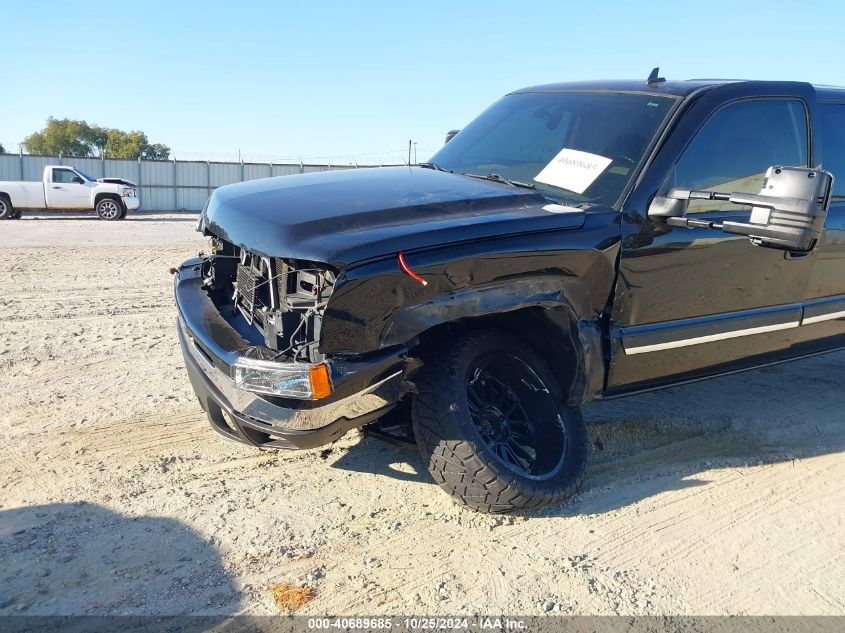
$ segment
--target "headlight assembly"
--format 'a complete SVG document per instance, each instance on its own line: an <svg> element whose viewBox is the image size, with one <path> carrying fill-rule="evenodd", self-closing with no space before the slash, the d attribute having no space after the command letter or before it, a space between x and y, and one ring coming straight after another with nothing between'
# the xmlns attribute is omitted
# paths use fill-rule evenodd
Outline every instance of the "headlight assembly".
<svg viewBox="0 0 845 633"><path fill-rule="evenodd" d="M331 382L330 369L327 363L312 364L298 363L280 363L272 361L243 358L237 360L232 367L232 374L236 388L253 392L292 398L314 400L321 399L331 395L333 390Z"/></svg>

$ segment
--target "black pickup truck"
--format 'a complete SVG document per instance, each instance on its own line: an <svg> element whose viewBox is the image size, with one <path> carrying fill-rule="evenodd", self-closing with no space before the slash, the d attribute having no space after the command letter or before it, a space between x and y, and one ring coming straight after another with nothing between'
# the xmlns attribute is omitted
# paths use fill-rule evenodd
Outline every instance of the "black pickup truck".
<svg viewBox="0 0 845 633"><path fill-rule="evenodd" d="M706 80L666 81L653 73L649 80L552 84L519 90L505 96L451 138L429 162L413 166L314 173L240 183L215 190L202 214L199 229L211 239L211 252L187 261L175 272L179 335L191 383L214 428L228 437L262 448L313 448L363 426L393 436L405 421L435 481L458 501L480 511L503 512L557 502L572 494L583 477L591 444L578 408L583 404L825 352L845 346L845 90L794 82Z"/></svg>

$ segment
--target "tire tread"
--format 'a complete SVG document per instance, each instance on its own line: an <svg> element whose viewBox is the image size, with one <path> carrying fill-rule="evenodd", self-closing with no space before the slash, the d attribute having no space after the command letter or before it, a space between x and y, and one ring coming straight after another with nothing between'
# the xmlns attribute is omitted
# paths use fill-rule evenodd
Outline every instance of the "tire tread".
<svg viewBox="0 0 845 633"><path fill-rule="evenodd" d="M553 483L532 481L509 471L498 463L488 459L479 441L468 439L459 417L460 413L452 410L452 403L460 401L464 381L461 373L467 356L480 347L511 345L525 346L508 333L497 330L480 330L471 332L460 339L457 344L434 349L423 358L424 365L414 377L418 393L414 399L412 409L412 424L418 447L435 481L461 504L482 512L499 513L533 508L561 502L574 494L582 484L589 453L589 442L584 424L577 409L566 406L567 426L571 441L577 442L573 453L576 463L570 465L570 475L562 482ZM545 367L541 359L532 353L528 353L533 364ZM577 431L573 436L570 425ZM559 403L564 399L558 394Z"/></svg>

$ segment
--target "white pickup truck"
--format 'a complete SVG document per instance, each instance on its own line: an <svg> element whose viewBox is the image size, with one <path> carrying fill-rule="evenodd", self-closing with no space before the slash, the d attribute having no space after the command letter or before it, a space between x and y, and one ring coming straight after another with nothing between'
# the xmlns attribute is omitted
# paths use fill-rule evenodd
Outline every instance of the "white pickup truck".
<svg viewBox="0 0 845 633"><path fill-rule="evenodd" d="M19 219L22 210L60 209L65 210L95 210L100 218L106 220L115 220L124 219L128 210L138 210L137 186L133 182L118 178L103 178L96 180L76 168L65 166L45 166L42 182L0 181L0 219Z"/></svg>

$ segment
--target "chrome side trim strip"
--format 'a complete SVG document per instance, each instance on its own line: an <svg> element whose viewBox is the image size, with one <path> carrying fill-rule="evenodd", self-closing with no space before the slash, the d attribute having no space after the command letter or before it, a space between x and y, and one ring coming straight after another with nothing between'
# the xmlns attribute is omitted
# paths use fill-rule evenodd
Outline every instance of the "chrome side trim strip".
<svg viewBox="0 0 845 633"><path fill-rule="evenodd" d="M798 320L793 322L783 323L756 327L719 333L716 334L676 340L667 342L636 347L625 347L625 353L628 355L671 349L744 336L798 327L801 323Z"/></svg>
<svg viewBox="0 0 845 633"><path fill-rule="evenodd" d="M724 313L702 317L624 327L618 330L616 335L621 342L625 355L631 355L673 349L745 336L782 330L845 318L845 295L835 295L796 303Z"/></svg>
<svg viewBox="0 0 845 633"><path fill-rule="evenodd" d="M815 323L838 319L845 316L845 295L836 295L807 300L803 302L803 314L802 325L807 325Z"/></svg>
<svg viewBox="0 0 845 633"><path fill-rule="evenodd" d="M802 325L805 325L824 321L837 319L845 317L845 310L839 311L830 313L806 317L802 319Z"/></svg>

